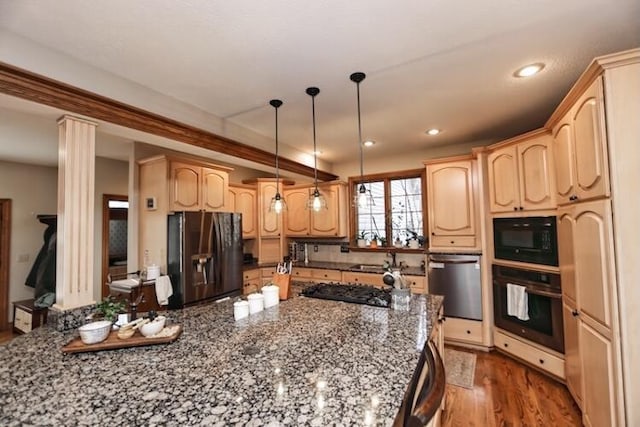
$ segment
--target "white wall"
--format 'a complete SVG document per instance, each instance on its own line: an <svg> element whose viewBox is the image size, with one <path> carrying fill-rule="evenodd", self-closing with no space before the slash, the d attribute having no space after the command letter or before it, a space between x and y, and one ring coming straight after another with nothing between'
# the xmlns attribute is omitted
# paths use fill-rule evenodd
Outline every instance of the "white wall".
<svg viewBox="0 0 640 427"><path fill-rule="evenodd" d="M0 198L12 199L9 287L9 302L32 298L34 294L34 289L24 284L27 276L43 243L43 236L46 226L35 217L39 214L55 214L57 209L57 168L0 161ZM11 322L13 309L9 304L8 317Z"/></svg>
<svg viewBox="0 0 640 427"><path fill-rule="evenodd" d="M95 172L95 188L94 247L94 299L97 301L101 299L102 249L102 206L104 194L121 195L128 196L128 181L129 167L128 162L96 157Z"/></svg>

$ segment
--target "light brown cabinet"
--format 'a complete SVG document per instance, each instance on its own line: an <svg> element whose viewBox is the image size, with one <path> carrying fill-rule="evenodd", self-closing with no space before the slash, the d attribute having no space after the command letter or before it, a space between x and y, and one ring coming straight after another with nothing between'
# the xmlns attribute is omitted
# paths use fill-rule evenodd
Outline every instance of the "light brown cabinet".
<svg viewBox="0 0 640 427"><path fill-rule="evenodd" d="M258 292L262 287L261 274L261 270L256 268L257 269L247 270L243 272L243 295L247 295L251 293Z"/></svg>
<svg viewBox="0 0 640 427"><path fill-rule="evenodd" d="M342 271L342 283L361 285L369 285L377 287L383 287L385 286L382 279L382 274L366 273L346 271Z"/></svg>
<svg viewBox="0 0 640 427"><path fill-rule="evenodd" d="M464 159L432 163L428 162L426 167L427 181L428 216L430 239L430 249L457 248L475 248L478 243L476 239L476 218L474 190L474 172L473 161L470 157Z"/></svg>
<svg viewBox="0 0 640 427"><path fill-rule="evenodd" d="M615 280L613 268L613 238L611 204L609 198L562 207L558 212L559 261L562 278L564 306L565 355L567 374L567 385L570 391L583 410L585 425L617 425L616 403L619 398L615 381L619 367L615 347L615 327L612 312L615 307Z"/></svg>
<svg viewBox="0 0 640 427"><path fill-rule="evenodd" d="M196 210L217 211L227 211L228 185L228 171L207 167L193 163L188 163L177 161L170 161L170 188L169 211L192 211Z"/></svg>
<svg viewBox="0 0 640 427"><path fill-rule="evenodd" d="M557 200L560 205L572 202L592 199L600 197L608 197L610 193L604 102L603 79L601 75L588 87L569 111L553 128L553 149L555 160L555 165Z"/></svg>
<svg viewBox="0 0 640 427"><path fill-rule="evenodd" d="M497 149L488 155L488 173L490 204L490 209L493 213L528 210L551 209L556 208L551 149L551 138L547 132L537 132L517 138L510 144Z"/></svg>
<svg viewBox="0 0 640 427"><path fill-rule="evenodd" d="M314 190L314 186L304 186L286 189L284 195L288 207L285 218L285 235L289 237L344 237L348 236L347 217L347 191L345 183L323 183L318 186L319 191L324 197L326 201L326 209L317 212L307 208L307 204L310 196Z"/></svg>
<svg viewBox="0 0 640 427"><path fill-rule="evenodd" d="M256 215L257 211L257 191L255 186L241 185L235 184L229 186L228 210L232 212L237 212L242 214L242 219L243 239L257 238L257 219Z"/></svg>

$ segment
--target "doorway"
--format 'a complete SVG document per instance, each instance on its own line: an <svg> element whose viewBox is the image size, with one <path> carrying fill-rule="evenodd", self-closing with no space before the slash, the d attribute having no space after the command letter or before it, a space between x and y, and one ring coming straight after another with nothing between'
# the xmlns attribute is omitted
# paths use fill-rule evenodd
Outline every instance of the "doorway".
<svg viewBox="0 0 640 427"><path fill-rule="evenodd" d="M0 331L6 330L8 326L9 296L9 271L10 251L11 217L11 199L0 199Z"/></svg>
<svg viewBox="0 0 640 427"><path fill-rule="evenodd" d="M102 223L102 297L109 295L109 288L107 284L109 276L114 279L126 278L127 270L127 236L128 196L117 195L103 194Z"/></svg>

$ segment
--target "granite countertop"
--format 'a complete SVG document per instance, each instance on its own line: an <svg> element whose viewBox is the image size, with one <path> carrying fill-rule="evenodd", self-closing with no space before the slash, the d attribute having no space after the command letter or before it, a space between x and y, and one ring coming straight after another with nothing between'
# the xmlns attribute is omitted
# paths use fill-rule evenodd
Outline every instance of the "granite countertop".
<svg viewBox="0 0 640 427"><path fill-rule="evenodd" d="M442 296L417 295L412 297L410 312L302 297L294 298L240 321L234 321L231 301L167 312L170 321L182 324L185 331L175 343L91 353L63 354L59 349L73 338L74 331L62 333L44 326L0 346L0 425L115 425L324 426L386 425L391 424L401 403L406 388L442 301Z"/></svg>
<svg viewBox="0 0 640 427"><path fill-rule="evenodd" d="M293 264L293 270L300 268L307 268L324 269L344 271L350 271L366 273L378 273L382 274L382 264L379 264L379 269L375 271L371 269L360 269L353 266L356 265L360 265L353 262L349 263L318 261L309 261L309 263L299 262ZM419 267L406 267L402 269L402 273L406 275L424 276L426 272ZM277 263L271 263L267 264L247 264L243 266L244 271L258 268L268 268L275 267ZM368 265L378 265L373 263L372 263Z"/></svg>

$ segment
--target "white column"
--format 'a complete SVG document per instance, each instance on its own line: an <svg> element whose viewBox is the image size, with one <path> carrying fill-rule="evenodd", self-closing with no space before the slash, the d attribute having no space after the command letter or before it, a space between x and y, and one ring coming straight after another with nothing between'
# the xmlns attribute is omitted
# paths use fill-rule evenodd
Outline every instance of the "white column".
<svg viewBox="0 0 640 427"><path fill-rule="evenodd" d="M55 307L60 310L67 310L91 304L96 301L93 294L94 238L95 151L95 136L96 124L89 121L71 116L64 116L58 120L59 129L58 192L57 225L56 302Z"/></svg>

